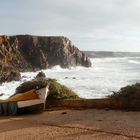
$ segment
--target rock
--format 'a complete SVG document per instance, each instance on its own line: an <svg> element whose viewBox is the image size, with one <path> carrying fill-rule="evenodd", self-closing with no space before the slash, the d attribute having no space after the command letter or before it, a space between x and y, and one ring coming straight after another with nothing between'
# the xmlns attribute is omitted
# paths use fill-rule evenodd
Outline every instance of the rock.
<svg viewBox="0 0 140 140"><path fill-rule="evenodd" d="M60 114L64 115L68 113L67 112L63 112Z"/></svg>
<svg viewBox="0 0 140 140"><path fill-rule="evenodd" d="M66 68L67 67L80 65L81 66L90 67L91 63L89 59L86 55L73 45L71 41L68 38L64 37L49 37L45 36L39 37L41 36L22 35L18 35L16 36L0 36L0 64L6 64L11 65L17 68L18 70L23 71L35 70L44 69L57 65L59 65Z"/></svg>
<svg viewBox="0 0 140 140"><path fill-rule="evenodd" d="M20 80L21 76L19 71L14 69L12 66L8 66L6 65L4 66L0 66L0 83L5 82L9 82L13 80L17 81Z"/></svg>
<svg viewBox="0 0 140 140"><path fill-rule="evenodd" d="M36 75L36 79L37 78L45 77L44 78L46 77L45 73L41 71L42 72L40 72Z"/></svg>
<svg viewBox="0 0 140 140"><path fill-rule="evenodd" d="M27 76L23 75L25 76L20 77L23 78L27 78Z"/></svg>
<svg viewBox="0 0 140 140"><path fill-rule="evenodd" d="M5 93L1 93L0 96L3 96L4 94Z"/></svg>
<svg viewBox="0 0 140 140"><path fill-rule="evenodd" d="M76 77L72 77L72 79L76 79Z"/></svg>
<svg viewBox="0 0 140 140"><path fill-rule="evenodd" d="M61 67L66 68L73 66L81 66L90 67L91 63L89 59L86 55L73 45L71 41L68 38L64 37L54 37L40 36L22 35L19 35L15 36L0 36L0 65L5 65L12 66L12 70L14 68L17 70L14 72L9 70L9 74L8 72L5 80L5 77L1 77L2 81L14 79L18 79L19 74L18 71L26 72L27 71L33 71L50 68L56 65L60 65ZM15 75L16 77L15 78L11 75Z"/></svg>

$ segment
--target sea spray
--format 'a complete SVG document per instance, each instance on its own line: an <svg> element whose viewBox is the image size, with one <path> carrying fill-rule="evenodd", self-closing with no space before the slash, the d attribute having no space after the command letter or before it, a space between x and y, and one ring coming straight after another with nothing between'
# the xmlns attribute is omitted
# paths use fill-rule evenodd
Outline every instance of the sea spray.
<svg viewBox="0 0 140 140"><path fill-rule="evenodd" d="M82 67L80 66L76 67L72 67L68 69L64 69L57 65L51 69L43 70L41 70L45 73L46 77L57 79L58 82L67 86L76 92L80 97L85 98L104 98L108 95L112 94L112 91L116 91L120 89L121 87L138 82L140 81L138 78L140 75L139 68L140 70L140 65L129 62L138 61L139 63L140 58L122 57L116 57L114 58L97 58L91 59L92 65L92 67L88 68ZM14 81L0 85L0 92L5 94L4 95L0 97L0 99L5 99L7 98L15 92L16 87L20 84L25 81L28 81L32 79L37 75L38 71L36 72L27 72L21 73L22 79L19 81Z"/></svg>

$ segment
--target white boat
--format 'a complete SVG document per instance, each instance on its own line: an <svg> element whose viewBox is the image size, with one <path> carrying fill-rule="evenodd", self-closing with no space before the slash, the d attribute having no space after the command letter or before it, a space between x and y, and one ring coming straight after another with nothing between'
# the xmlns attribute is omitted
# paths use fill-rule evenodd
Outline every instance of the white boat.
<svg viewBox="0 0 140 140"><path fill-rule="evenodd" d="M29 112L40 111L40 112L44 110L45 108L45 104L48 93L48 85L47 87L37 90L34 89L26 92L25 93L21 93L17 94L14 96L6 100L4 100L0 101L0 114L3 115L15 115L20 113Z"/></svg>

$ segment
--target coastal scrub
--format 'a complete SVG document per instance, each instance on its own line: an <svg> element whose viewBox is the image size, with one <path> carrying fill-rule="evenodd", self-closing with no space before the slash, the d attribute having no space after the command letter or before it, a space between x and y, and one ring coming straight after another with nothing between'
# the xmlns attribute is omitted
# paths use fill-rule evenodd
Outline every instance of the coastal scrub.
<svg viewBox="0 0 140 140"><path fill-rule="evenodd" d="M113 92L113 94L108 97L113 98L118 98L133 99L139 99L140 101L140 83L135 83L137 84L129 85L127 86L122 88L117 92Z"/></svg>
<svg viewBox="0 0 140 140"><path fill-rule="evenodd" d="M14 94L23 93L32 89L40 89L47 86L48 84L49 86L49 94L47 98L48 99L52 99L50 100L57 99L79 99L78 95L76 95L76 93L67 87L57 82L57 80L43 77L38 77L40 78L34 78L33 80L22 83L19 87L16 88L16 93Z"/></svg>
<svg viewBox="0 0 140 140"><path fill-rule="evenodd" d="M140 107L140 83L135 83L137 84L129 85L127 86L122 88L117 92L113 92L113 94L108 96L109 98L114 99L123 99L126 105L126 108L130 108L139 109Z"/></svg>

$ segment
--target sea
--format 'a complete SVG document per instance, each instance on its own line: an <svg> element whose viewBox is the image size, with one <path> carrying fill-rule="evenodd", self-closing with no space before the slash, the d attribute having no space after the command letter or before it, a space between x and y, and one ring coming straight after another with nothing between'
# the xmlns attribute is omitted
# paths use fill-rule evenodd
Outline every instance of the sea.
<svg viewBox="0 0 140 140"><path fill-rule="evenodd" d="M79 66L75 67L72 67L68 69L64 69L62 68L58 65L50 69L44 70L42 70L48 78L53 78L55 79L62 84L65 85L74 91L82 98L90 99L105 98L109 95L113 93L113 91L117 91L122 87L139 82L140 82L140 57L118 57L114 56L116 57L106 57L90 58L92 63L92 67L88 68L83 67ZM32 79L36 76L39 71L35 72L27 72L21 73L22 77L20 81L14 81L7 83L2 83L0 86L0 94L4 92L4 96L0 96L0 99L6 99L14 93L17 86L26 81L28 81Z"/></svg>

